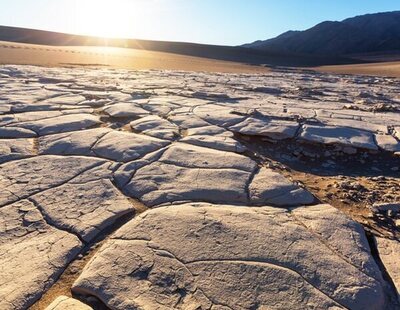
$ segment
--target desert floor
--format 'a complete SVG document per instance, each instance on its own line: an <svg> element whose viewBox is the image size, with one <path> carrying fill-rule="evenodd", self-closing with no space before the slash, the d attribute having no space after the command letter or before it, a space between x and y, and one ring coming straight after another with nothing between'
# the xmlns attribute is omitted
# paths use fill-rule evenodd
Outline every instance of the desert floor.
<svg viewBox="0 0 400 310"><path fill-rule="evenodd" d="M48 66L96 66L116 68L123 68L139 70L148 69L194 71L252 73L269 71L264 67L247 65L239 63L188 56L169 53L130 49L107 47L59 47L40 45L12 43L10 42L0 42L0 64L18 64Z"/></svg>
<svg viewBox="0 0 400 310"><path fill-rule="evenodd" d="M400 274L399 270L400 236L400 80L395 78L341 75L283 69L262 73L222 73L77 67L47 67L2 64L0 71L0 307L5 310L34 309L84 309L334 309L399 309Z"/></svg>
<svg viewBox="0 0 400 310"><path fill-rule="evenodd" d="M152 69L157 70L176 70L233 73L262 73L270 70L267 66L250 65L243 63L233 62L161 52L132 49L128 49L108 47L78 47L70 46L62 47L4 42L0 41L0 64L18 64L48 66L94 66L116 68L122 68L140 70ZM329 73L345 74L400 77L400 62L396 61L382 62L364 64L342 65L312 67L303 69Z"/></svg>

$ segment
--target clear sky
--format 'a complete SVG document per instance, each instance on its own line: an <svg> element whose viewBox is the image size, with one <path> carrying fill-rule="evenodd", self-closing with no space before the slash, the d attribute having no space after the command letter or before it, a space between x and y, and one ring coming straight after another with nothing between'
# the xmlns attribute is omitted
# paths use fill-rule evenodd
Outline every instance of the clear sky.
<svg viewBox="0 0 400 310"><path fill-rule="evenodd" d="M400 0L0 0L0 25L15 26L72 33L102 36L193 42L229 45L237 45L257 40L270 38L288 30L301 30L306 29L324 20L340 20L357 15L379 12L400 10Z"/></svg>

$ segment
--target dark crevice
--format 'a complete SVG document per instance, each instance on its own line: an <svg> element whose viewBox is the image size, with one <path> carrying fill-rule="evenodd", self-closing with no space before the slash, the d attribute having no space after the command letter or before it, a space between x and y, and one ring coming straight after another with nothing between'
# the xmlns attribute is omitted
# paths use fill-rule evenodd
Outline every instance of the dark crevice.
<svg viewBox="0 0 400 310"><path fill-rule="evenodd" d="M80 171L75 175L59 183L52 186L51 185L47 188L42 189L34 191L31 193L26 194L22 196L18 196L17 195L18 199L7 202L1 205L0 204L0 208L2 208L12 204L20 200L24 199L28 199L33 196L37 194L42 193L48 190L54 189L62 186L72 181L80 176L85 173L91 170L96 168L105 163L105 161L100 161L90 165L81 171ZM16 196L13 192L12 195Z"/></svg>
<svg viewBox="0 0 400 310"><path fill-rule="evenodd" d="M83 247L74 260L72 260L59 277L55 281L51 288L44 294L40 300L35 303L32 307L33 310L38 310L47 307L54 299L52 290L54 289L58 298L59 294L58 291L64 291L64 295L71 296L90 306L94 309L105 310L109 308L97 298L89 295L82 295L71 292L71 287L73 283L78 277L88 262L95 254L101 245L116 231L135 217L136 212L132 208L132 212L127 213L119 218L112 224L100 232L94 239L87 243L83 243Z"/></svg>
<svg viewBox="0 0 400 310"><path fill-rule="evenodd" d="M80 241L84 246L86 243L86 241L77 233L71 230L69 230L64 227L62 227L59 225L54 221L51 218L46 212L43 208L34 198L30 197L28 197L27 200L31 202L39 211L42 215L47 224L59 230L67 232L67 233L75 235Z"/></svg>
<svg viewBox="0 0 400 310"><path fill-rule="evenodd" d="M368 274L363 268L352 262L350 258L349 258L338 249L331 245L327 239L322 236L319 232L313 229L313 228L306 224L298 217L293 213L293 209L289 209L288 213L291 218L292 218L294 222L303 227L311 234L328 250L334 255L336 256L346 263L352 266L362 273L366 276L373 279L377 281L379 281L379 279L375 278L372 274Z"/></svg>
<svg viewBox="0 0 400 310"><path fill-rule="evenodd" d="M255 177L259 172L261 168L258 166L257 165L251 173L246 184L245 188L245 192L247 196L247 199L248 203L251 203L251 200L250 187Z"/></svg>
<svg viewBox="0 0 400 310"><path fill-rule="evenodd" d="M348 154L342 153L337 150L338 145L326 145L315 143L309 143L295 139L287 139L279 141L268 141L268 137L245 135L238 133L234 133L235 139L247 147L249 156L258 161L263 160L276 161L292 169L303 172L311 172L318 175L325 176L341 175L350 176L359 176L368 177L379 176L398 177L398 172L391 169L400 166L400 157L392 155L394 153L383 151L370 151L358 148L356 154ZM322 166L327 162L332 164L328 166Z"/></svg>
<svg viewBox="0 0 400 310"><path fill-rule="evenodd" d="M371 254L380 270L383 277L384 283L382 283L384 287L385 291L386 299L386 307L385 309L389 310L393 310L400 309L400 301L398 298L400 292L398 292L394 283L388 272L385 267L380 257L375 238L373 234L367 231L366 230L366 235L369 245L371 252Z"/></svg>

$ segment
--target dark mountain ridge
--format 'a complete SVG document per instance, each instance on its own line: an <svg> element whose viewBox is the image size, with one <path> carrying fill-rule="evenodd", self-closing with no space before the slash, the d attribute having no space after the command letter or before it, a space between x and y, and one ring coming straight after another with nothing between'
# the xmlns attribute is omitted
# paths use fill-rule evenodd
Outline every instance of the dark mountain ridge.
<svg viewBox="0 0 400 310"><path fill-rule="evenodd" d="M340 22L336 21L327 21L320 23L313 27L304 31L288 31L275 38L243 45L243 47L251 48L271 52L276 52L332 56L344 56L356 54L361 54L385 52L389 52L400 53L400 11L392 12L369 14L346 19Z"/></svg>

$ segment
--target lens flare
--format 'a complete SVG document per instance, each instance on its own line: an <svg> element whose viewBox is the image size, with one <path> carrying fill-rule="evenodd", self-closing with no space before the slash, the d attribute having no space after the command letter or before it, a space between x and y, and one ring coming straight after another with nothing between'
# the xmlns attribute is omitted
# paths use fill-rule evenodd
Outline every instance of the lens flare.
<svg viewBox="0 0 400 310"><path fill-rule="evenodd" d="M138 13L141 11L142 1L117 0L80 0L76 2L76 8L75 25L77 32L101 37L108 37L117 38L130 37L135 24L140 23L138 19L142 15Z"/></svg>

